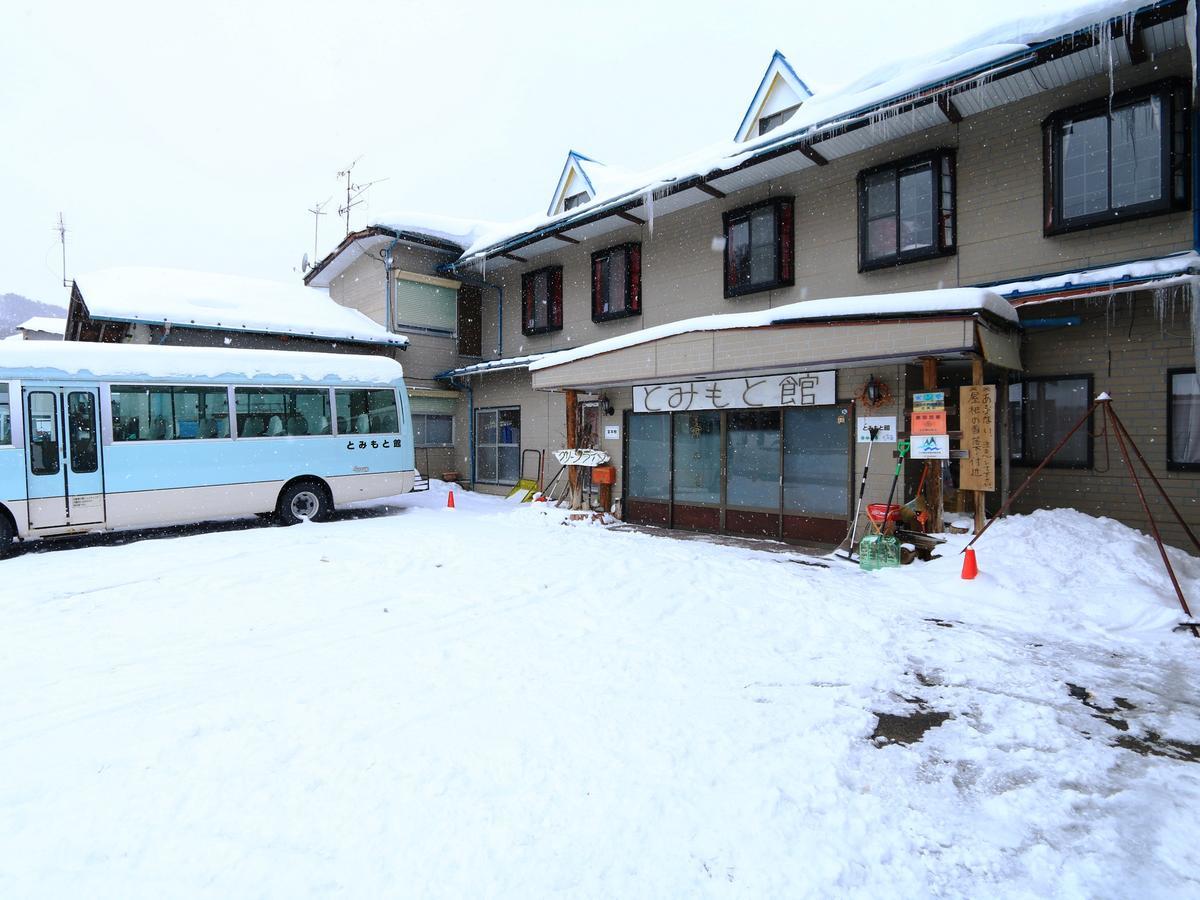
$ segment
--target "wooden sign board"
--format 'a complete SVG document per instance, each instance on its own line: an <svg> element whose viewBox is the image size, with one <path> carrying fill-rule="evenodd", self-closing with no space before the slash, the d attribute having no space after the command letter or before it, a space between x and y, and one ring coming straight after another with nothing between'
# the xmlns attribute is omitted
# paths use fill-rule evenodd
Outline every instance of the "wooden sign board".
<svg viewBox="0 0 1200 900"><path fill-rule="evenodd" d="M960 461L959 486L960 490L991 491L996 489L994 450L995 430L996 386L992 385L974 385L960 387L961 446L968 451L969 457Z"/></svg>
<svg viewBox="0 0 1200 900"><path fill-rule="evenodd" d="M915 411L911 414L910 433L914 435L939 435L948 433L946 411L939 411Z"/></svg>

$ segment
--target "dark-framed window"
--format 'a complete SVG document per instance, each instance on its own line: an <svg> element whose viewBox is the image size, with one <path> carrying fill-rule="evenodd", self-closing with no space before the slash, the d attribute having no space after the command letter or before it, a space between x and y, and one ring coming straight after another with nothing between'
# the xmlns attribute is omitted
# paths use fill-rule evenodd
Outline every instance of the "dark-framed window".
<svg viewBox="0 0 1200 900"><path fill-rule="evenodd" d="M590 196L586 191L574 194L564 198L563 205L563 211L567 211L582 205L590 200Z"/></svg>
<svg viewBox="0 0 1200 900"><path fill-rule="evenodd" d="M1170 369L1167 374L1168 384L1168 420L1167 424L1168 446L1168 469L1178 471L1200 471L1200 377L1195 369Z"/></svg>
<svg viewBox="0 0 1200 900"><path fill-rule="evenodd" d="M1028 377L1009 386L1010 455L1013 464L1020 466L1037 466L1048 456L1089 408L1093 401L1093 379L1090 374ZM1093 468L1093 442L1090 421L1077 430L1047 465L1052 468Z"/></svg>
<svg viewBox="0 0 1200 900"><path fill-rule="evenodd" d="M859 272L953 254L956 246L955 199L955 158L952 150L938 150L864 170L858 176Z"/></svg>
<svg viewBox="0 0 1200 900"><path fill-rule="evenodd" d="M533 335L562 330L562 287L563 271L561 266L552 266L522 274L522 330L525 335Z"/></svg>
<svg viewBox="0 0 1200 900"><path fill-rule="evenodd" d="M592 267L592 318L594 323L641 314L640 292L641 244L634 242L623 244L593 253L591 257Z"/></svg>
<svg viewBox="0 0 1200 900"><path fill-rule="evenodd" d="M762 116L759 120L759 136L763 135L789 120L799 108L800 103L771 114Z"/></svg>
<svg viewBox="0 0 1200 900"><path fill-rule="evenodd" d="M1045 233L1049 235L1188 208L1190 191L1188 104L1186 89L1181 82L1171 79L1058 112L1044 121Z"/></svg>
<svg viewBox="0 0 1200 900"><path fill-rule="evenodd" d="M724 280L726 298L787 286L794 284L793 248L794 244L794 202L792 197L782 197L723 213L725 243Z"/></svg>

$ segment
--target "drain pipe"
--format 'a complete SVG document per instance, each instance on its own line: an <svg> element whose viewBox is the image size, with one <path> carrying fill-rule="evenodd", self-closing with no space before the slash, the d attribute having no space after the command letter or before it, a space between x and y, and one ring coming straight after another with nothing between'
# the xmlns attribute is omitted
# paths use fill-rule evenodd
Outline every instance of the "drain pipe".
<svg viewBox="0 0 1200 900"><path fill-rule="evenodd" d="M474 413L473 390L469 375L461 385L457 377L451 377L450 381L453 386L461 388L465 386L468 402L468 457L470 485L474 488L476 472L476 462L474 450L474 432L475 424Z"/></svg>
<svg viewBox="0 0 1200 900"><path fill-rule="evenodd" d="M385 265L385 314L386 318L385 329L390 333L394 333L394 288L392 274L394 270L393 261L393 253L394 249L400 241L398 234L384 252L383 261Z"/></svg>
<svg viewBox="0 0 1200 900"><path fill-rule="evenodd" d="M457 262L452 262L438 269L452 275L456 279L468 284L478 287L491 289L497 292L497 313L498 343L496 354L498 358L503 358L503 326L504 290L502 285L487 281L480 277L461 272L457 268Z"/></svg>

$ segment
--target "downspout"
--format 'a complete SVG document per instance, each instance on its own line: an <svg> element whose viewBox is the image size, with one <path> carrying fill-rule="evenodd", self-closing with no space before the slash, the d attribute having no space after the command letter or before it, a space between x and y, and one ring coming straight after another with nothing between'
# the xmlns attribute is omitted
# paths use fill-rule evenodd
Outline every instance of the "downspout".
<svg viewBox="0 0 1200 900"><path fill-rule="evenodd" d="M482 278L461 272L457 268L457 262L453 262L439 268L453 275L455 279L474 286L491 289L497 292L497 304L498 344L496 354L497 358L503 358L503 326L504 290L502 285L487 281Z"/></svg>
<svg viewBox="0 0 1200 900"><path fill-rule="evenodd" d="M450 377L451 384L456 387L465 387L468 400L468 456L470 485L474 490L476 470L476 462L474 450L474 428L475 422L474 415L473 388L468 375L465 384L460 384L457 377Z"/></svg>
<svg viewBox="0 0 1200 900"><path fill-rule="evenodd" d="M385 314L386 318L385 329L390 333L394 333L394 320L393 281L392 274L394 270L393 263L393 250L400 241L400 237L396 236L386 249L383 259L385 266Z"/></svg>

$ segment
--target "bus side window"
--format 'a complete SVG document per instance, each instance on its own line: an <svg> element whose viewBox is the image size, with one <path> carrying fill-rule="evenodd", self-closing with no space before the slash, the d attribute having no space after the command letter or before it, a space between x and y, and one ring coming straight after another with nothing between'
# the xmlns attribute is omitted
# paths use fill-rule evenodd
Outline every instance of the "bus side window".
<svg viewBox="0 0 1200 900"><path fill-rule="evenodd" d="M59 472L59 450L57 412L57 396L49 392L33 392L28 395L30 446L30 472L35 475L53 475Z"/></svg>

